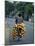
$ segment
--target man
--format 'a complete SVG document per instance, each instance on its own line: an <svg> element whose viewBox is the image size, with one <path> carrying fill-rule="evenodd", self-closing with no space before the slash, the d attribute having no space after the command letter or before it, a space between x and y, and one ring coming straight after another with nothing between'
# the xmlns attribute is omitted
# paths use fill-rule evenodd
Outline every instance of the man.
<svg viewBox="0 0 35 46"><path fill-rule="evenodd" d="M19 33L19 32L21 33L21 28L23 27L23 24L22 24L23 23L23 19L21 14L18 14L18 17L16 17L16 21L15 22L16 22L16 27L17 27L18 36L22 37ZM18 29L20 29L18 30ZM20 26L19 25L20 25ZM22 26L22 27L21 27ZM19 27L20 27L20 28ZM20 31L19 31L20 30Z"/></svg>
<svg viewBox="0 0 35 46"><path fill-rule="evenodd" d="M18 17L16 17L16 22L15 20L16 24L19 23L23 23L23 19L21 15L22 14L18 14Z"/></svg>

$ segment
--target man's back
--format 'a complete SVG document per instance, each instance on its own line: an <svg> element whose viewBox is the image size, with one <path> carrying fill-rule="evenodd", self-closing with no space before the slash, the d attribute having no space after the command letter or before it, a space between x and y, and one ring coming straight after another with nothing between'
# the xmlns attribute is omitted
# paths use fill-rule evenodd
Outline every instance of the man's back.
<svg viewBox="0 0 35 46"><path fill-rule="evenodd" d="M22 23L23 22L23 18L22 17L18 17L16 18L17 22L18 23Z"/></svg>

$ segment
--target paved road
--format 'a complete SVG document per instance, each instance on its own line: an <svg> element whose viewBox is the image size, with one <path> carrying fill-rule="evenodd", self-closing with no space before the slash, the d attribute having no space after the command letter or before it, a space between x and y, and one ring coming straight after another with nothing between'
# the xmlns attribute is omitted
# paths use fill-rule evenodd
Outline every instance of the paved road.
<svg viewBox="0 0 35 46"><path fill-rule="evenodd" d="M10 32L12 32L12 28L15 25L15 19L12 18L12 19L11 18L6 18L6 20L5 20L5 44L13 44L14 45L14 44L30 44L31 43L32 44L33 43L33 32L35 31L33 30L33 23L30 22L24 21L25 27L26 27L26 35L22 39L20 39L20 41L17 41L17 40L16 41L13 41L12 37L11 38L9 34L10 34ZM9 37L10 37L10 38ZM9 40L10 39L10 40Z"/></svg>

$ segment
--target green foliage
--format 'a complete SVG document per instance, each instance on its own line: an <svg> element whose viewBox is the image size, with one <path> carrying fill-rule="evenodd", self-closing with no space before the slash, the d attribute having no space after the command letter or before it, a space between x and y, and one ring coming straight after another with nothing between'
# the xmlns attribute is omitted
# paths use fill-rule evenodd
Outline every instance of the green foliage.
<svg viewBox="0 0 35 46"><path fill-rule="evenodd" d="M24 16L24 13L30 14L30 15L34 12L34 8L31 2L20 2L14 1L13 3L6 1L5 2L5 16L9 15L11 11L12 13L12 10L15 15L16 13L21 12ZM15 12L14 13L14 11L15 11ZM12 15L11 14L11 16L12 16Z"/></svg>

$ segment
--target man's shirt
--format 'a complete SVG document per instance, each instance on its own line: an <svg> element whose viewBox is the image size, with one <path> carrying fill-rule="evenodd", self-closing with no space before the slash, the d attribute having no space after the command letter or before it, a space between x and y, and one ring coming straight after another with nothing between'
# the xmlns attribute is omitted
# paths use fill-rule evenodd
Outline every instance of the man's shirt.
<svg viewBox="0 0 35 46"><path fill-rule="evenodd" d="M16 20L17 23L22 23L23 22L23 18L21 17L17 17Z"/></svg>

